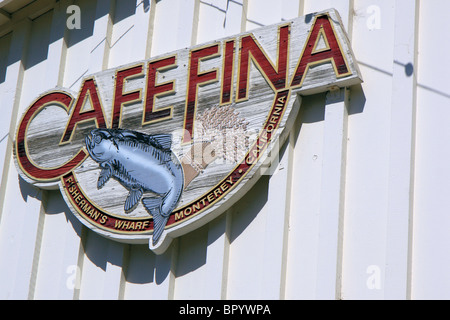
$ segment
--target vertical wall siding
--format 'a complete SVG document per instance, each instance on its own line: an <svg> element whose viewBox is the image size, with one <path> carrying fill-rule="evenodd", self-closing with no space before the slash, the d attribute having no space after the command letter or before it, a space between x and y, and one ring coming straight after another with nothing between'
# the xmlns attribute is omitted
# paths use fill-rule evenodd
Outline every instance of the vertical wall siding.
<svg viewBox="0 0 450 320"><path fill-rule="evenodd" d="M449 62L447 58L446 17L450 4L445 0L416 1L331 0L107 0L43 1L39 0L13 14L11 20L0 28L0 256L0 299L404 299L449 298L450 284L448 250L450 243L450 165ZM271 175L264 175L246 195L225 213L205 226L175 240L163 255L155 255L144 245L127 245L105 239L83 226L70 212L59 191L37 190L19 178L12 157L12 141L19 117L39 94L56 86L68 88L76 93L84 76L106 69L303 15L332 7L338 9L347 30L364 79L364 84L340 92L338 98L325 93L299 98L302 107ZM80 6L82 26L80 30L66 28L66 7L72 4Z"/></svg>
<svg viewBox="0 0 450 320"><path fill-rule="evenodd" d="M450 218L448 214L450 185L449 181L450 173L448 165L449 147L448 143L450 135L447 119L450 116L448 106L450 102L449 77L450 63L448 59L444 59L445 53L449 48L449 43L445 40L441 49L433 49L432 44L440 38L434 30L444 29L443 11L436 12L436 4L444 11L450 9L450 3L443 1L433 1L429 3L422 1L420 5L419 52L418 60L419 66L417 81L417 103L415 187L414 207L413 248L412 272L413 276L412 289L414 298L449 299L450 277L446 271L450 266L449 257L444 253L450 244L450 235L448 231L450 226Z"/></svg>

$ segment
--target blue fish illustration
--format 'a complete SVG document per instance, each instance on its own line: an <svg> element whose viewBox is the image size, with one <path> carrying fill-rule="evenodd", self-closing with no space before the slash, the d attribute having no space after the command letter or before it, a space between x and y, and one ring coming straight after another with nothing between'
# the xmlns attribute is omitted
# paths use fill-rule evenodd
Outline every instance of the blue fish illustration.
<svg viewBox="0 0 450 320"><path fill-rule="evenodd" d="M129 194L124 205L124 213L129 213L135 209L141 199L143 205L149 214L153 215L154 227L152 240L154 245L158 242L170 215L175 208L181 196L184 186L184 176L181 164L171 149L171 134L149 135L125 129L93 129L85 138L85 143L91 158L99 164L101 170L97 184L98 189L102 188L108 180L112 177L128 190ZM144 197L145 192L152 192L152 196Z"/></svg>

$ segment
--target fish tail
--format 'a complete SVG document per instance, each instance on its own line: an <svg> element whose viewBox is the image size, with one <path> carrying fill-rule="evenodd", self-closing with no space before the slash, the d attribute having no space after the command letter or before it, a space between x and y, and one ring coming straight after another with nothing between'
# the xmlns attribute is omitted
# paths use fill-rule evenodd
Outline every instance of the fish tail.
<svg viewBox="0 0 450 320"><path fill-rule="evenodd" d="M154 228L153 235L152 239L153 245L156 245L167 223L169 217L166 217L162 215L160 210L155 210L154 214L153 215Z"/></svg>
<svg viewBox="0 0 450 320"><path fill-rule="evenodd" d="M153 245L155 245L158 241L167 223L169 216L164 216L161 211L163 199L162 197L158 198L142 198L142 202L145 208L153 217L153 221L154 225L153 230L153 238L152 236Z"/></svg>

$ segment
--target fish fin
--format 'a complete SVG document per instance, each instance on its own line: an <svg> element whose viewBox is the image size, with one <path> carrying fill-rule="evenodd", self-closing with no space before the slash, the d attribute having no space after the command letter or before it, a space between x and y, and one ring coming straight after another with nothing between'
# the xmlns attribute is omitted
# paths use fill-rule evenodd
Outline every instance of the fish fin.
<svg viewBox="0 0 450 320"><path fill-rule="evenodd" d="M129 194L126 200L124 205L124 209L126 213L130 212L137 204L143 194L143 192L142 188L137 188L139 189L131 189Z"/></svg>
<svg viewBox="0 0 450 320"><path fill-rule="evenodd" d="M150 197L148 198L144 198L143 197L142 202L145 208L149 214L153 215L153 211L158 208L158 209L161 207L163 199L162 197Z"/></svg>
<svg viewBox="0 0 450 320"><path fill-rule="evenodd" d="M154 143L156 141L157 144L164 150L171 149L172 140L172 136L169 134L161 134L157 135L154 135L150 136L150 141Z"/></svg>
<svg viewBox="0 0 450 320"><path fill-rule="evenodd" d="M162 197L158 198L142 198L142 202L148 213L153 216L154 228L152 240L154 245L157 243L167 223L169 217L163 216L161 213L161 207L163 199Z"/></svg>
<svg viewBox="0 0 450 320"><path fill-rule="evenodd" d="M110 165L108 164L102 164L101 167L102 169L99 176L97 184L97 189L101 189L110 178L112 175L112 169Z"/></svg>

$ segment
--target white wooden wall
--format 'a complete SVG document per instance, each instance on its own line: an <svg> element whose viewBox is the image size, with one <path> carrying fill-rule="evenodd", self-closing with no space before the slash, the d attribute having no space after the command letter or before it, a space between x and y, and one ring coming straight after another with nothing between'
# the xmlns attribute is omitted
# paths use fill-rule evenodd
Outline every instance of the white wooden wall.
<svg viewBox="0 0 450 320"><path fill-rule="evenodd" d="M235 0L38 0L16 13L0 29L0 299L450 299L450 111L450 49L448 17L450 2L445 0ZM12 139L19 116L39 94L58 85L77 91L83 76L102 70L310 13L334 7L341 13L365 82L335 95L325 93L303 98L299 116L287 142L283 147L275 173L263 177L240 202L211 223L174 241L164 255L155 255L144 245L125 245L104 239L86 228L70 213L59 191L38 191L19 179L12 158ZM81 8L81 30L66 29L67 8L72 3Z"/></svg>

